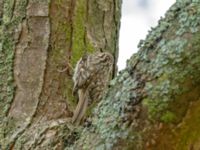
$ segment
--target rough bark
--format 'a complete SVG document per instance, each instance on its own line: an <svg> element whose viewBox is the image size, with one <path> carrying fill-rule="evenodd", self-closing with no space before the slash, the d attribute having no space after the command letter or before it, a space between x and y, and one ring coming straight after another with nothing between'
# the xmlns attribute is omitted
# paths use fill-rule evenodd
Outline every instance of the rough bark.
<svg viewBox="0 0 200 150"><path fill-rule="evenodd" d="M85 51L91 52L100 49L112 52L117 58L117 50L120 10L121 1L89 0L60 0L45 1L29 0L3 0L3 11L0 6L0 16L3 17L0 26L0 86L0 144L2 149L95 149L140 149L179 149L183 150L190 149L199 150L200 141L199 124L200 76L200 4L198 0L177 1L166 14L165 18L161 19L158 26L150 31L145 41L139 43L140 50L129 59L126 68L110 82L110 87L102 100L94 110L88 124L74 128L69 122L75 102L71 94L72 83L71 79L72 69L76 62Z"/></svg>
<svg viewBox="0 0 200 150"><path fill-rule="evenodd" d="M76 105L76 98L72 96L72 78L73 68L79 58L85 53L101 50L111 52L115 57L115 67L116 65L118 50L118 37L121 1L87 0L45 0L41 1L37 0L5 0L0 2L0 80L0 145L2 149L64 149L66 139L64 137L71 132L68 127L74 106Z"/></svg>
<svg viewBox="0 0 200 150"><path fill-rule="evenodd" d="M126 69L120 72L119 75L110 82L110 87L106 95L94 111L91 125L82 129L78 137L73 144L68 146L72 149L94 149L119 150L123 149L132 150L145 150L149 149L158 150L178 150L176 149L186 150L191 149L198 150L200 143L199 124L200 76L200 2L195 0L189 1L177 1L169 10L166 14L165 18L161 18L158 26L150 31L145 40L139 43L139 52L133 55L128 61Z"/></svg>

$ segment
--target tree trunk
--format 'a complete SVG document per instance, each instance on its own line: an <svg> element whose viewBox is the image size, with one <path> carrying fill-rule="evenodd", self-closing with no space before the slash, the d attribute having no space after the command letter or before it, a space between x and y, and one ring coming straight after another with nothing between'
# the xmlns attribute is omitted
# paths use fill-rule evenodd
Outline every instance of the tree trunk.
<svg viewBox="0 0 200 150"><path fill-rule="evenodd" d="M200 24L200 2L193 0L189 1L177 1L169 10L166 14L159 22L158 26L150 31L145 40L140 42L139 47L140 49L138 53L133 55L128 61L126 69L120 72L119 75L110 82L110 87L104 98L95 109L91 121L91 125L81 130L80 134L73 144L69 144L71 149L82 149L89 150L89 149L122 150L200 150L200 120L199 116L200 110Z"/></svg>
<svg viewBox="0 0 200 150"><path fill-rule="evenodd" d="M89 0L45 0L41 1L35 0L0 0L0 79L0 145L2 149L64 149L65 145L65 136L71 132L68 127L73 110L76 104L76 98L72 96L72 79L73 69L77 61L83 54L101 50L111 52L115 57L115 67L117 62L118 52L118 45L119 25L121 1Z"/></svg>
<svg viewBox="0 0 200 150"><path fill-rule="evenodd" d="M159 25L150 32L145 41L141 41L139 45L140 50L129 59L126 68L110 82L110 87L102 100L93 111L88 123L77 127L70 124L70 118L76 102L71 93L73 68L78 59L85 53L99 50L108 51L115 55L115 63L117 59L119 22L121 1L93 0L59 0L46 1L28 0L4 0L0 8L1 23L0 28L1 39L0 48L0 109L0 144L2 149L83 149L87 150L100 149L113 150L129 149L144 150L149 149L158 150L179 149L183 150L192 149L196 150L200 149L200 122L199 115L200 85L200 4L197 0L177 1L166 14L165 18L159 21Z"/></svg>

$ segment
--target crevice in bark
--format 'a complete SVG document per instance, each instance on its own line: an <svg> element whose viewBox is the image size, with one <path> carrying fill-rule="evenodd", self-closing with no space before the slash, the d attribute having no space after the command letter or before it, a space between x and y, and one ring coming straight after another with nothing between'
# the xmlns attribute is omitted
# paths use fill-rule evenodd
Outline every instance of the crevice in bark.
<svg viewBox="0 0 200 150"><path fill-rule="evenodd" d="M0 26L1 26L3 19L2 21L3 13L3 9L4 5L3 0L1 0L0 3Z"/></svg>
<svg viewBox="0 0 200 150"><path fill-rule="evenodd" d="M44 78L44 84L42 93L40 97L40 101L37 112L34 119L37 123L46 120L58 118L62 118L66 117L70 115L70 111L68 108L67 103L66 90L67 92L66 86L70 86L68 80L70 79L71 69L69 66L69 60L71 56L71 46L73 38L71 37L73 34L73 11L69 9L73 6L74 8L74 1L62 0L64 1L52 1L50 4L50 11L51 33L50 42L49 46L45 77ZM56 111L56 109L63 110L61 111Z"/></svg>
<svg viewBox="0 0 200 150"><path fill-rule="evenodd" d="M13 19L15 7L16 7L16 0L14 0L12 10L11 21Z"/></svg>
<svg viewBox="0 0 200 150"><path fill-rule="evenodd" d="M103 34L105 43L104 46L105 51L107 48L106 48L108 44L107 37L106 39L106 34L104 26L105 20L105 14L106 12L102 10L102 15L103 13L102 18L103 21L102 26ZM115 57L114 60L115 62ZM114 62L114 64L115 64L115 63Z"/></svg>
<svg viewBox="0 0 200 150"><path fill-rule="evenodd" d="M115 26L115 33L116 35L115 40L114 44L115 42L114 51L114 64L117 64L119 52L119 48L118 46L119 42L118 38L119 39L120 23L119 17L120 18L119 16L117 19L116 15L120 15L117 13L117 6L118 8L119 6L115 3L117 3L116 0L113 0L113 18ZM113 72L113 76L115 76L117 74L118 70L117 65L115 65L114 68ZM122 10L118 10L119 11L120 11ZM119 3L119 1L117 2ZM120 1L121 3L121 0Z"/></svg>
<svg viewBox="0 0 200 150"><path fill-rule="evenodd" d="M83 39L85 47L84 51L85 51L86 54L87 50L87 46L88 48L87 41L87 26L88 22L89 8L89 0L86 0L86 9L85 7L86 11L85 18L84 33L84 37L83 38L85 39Z"/></svg>
<svg viewBox="0 0 200 150"><path fill-rule="evenodd" d="M38 106L39 100L43 85L43 79L45 70L46 62L46 57L48 46L49 30L48 32L49 26L49 22L47 12L45 8L42 12L34 12L32 9L37 8L37 4L33 2L29 2L25 7L29 6L25 14L29 14L22 18L22 22L19 26L16 34L18 38L15 39L17 44L15 48L14 71L15 80L17 87L15 97L13 101L12 105L9 110L8 117L12 118L12 117L16 120L15 126L19 127L17 131L13 133L11 137L8 136L6 141L8 141L8 146L14 146L18 139L31 125L34 116ZM40 39L45 39L47 43L43 43ZM27 91L33 88L36 93L29 91ZM21 103L27 107L20 108ZM26 109L29 105L32 106L30 110ZM42 37L41 33L46 32L44 33L46 37ZM37 60L39 52L41 58ZM38 61L41 64L35 66ZM46 7L44 4L39 7ZM40 33L39 27L43 30ZM35 72L31 72L31 67ZM30 105L29 100L33 100ZM30 41L29 37L33 37ZM41 52L37 50L40 48ZM35 84L37 85L37 89L36 89ZM25 68L29 66L30 68ZM22 115L26 114L26 116Z"/></svg>
<svg viewBox="0 0 200 150"><path fill-rule="evenodd" d="M110 47L110 36L113 31L109 30L107 25L113 21L110 17L110 10L107 14L98 8L98 1L94 0L63 0L59 1L55 0L48 1L22 0L15 0L13 1L5 1L6 3L13 2L13 6L9 5L9 10L12 10L12 13L7 12L6 17L7 21L3 30L8 30L5 35L8 34L11 41L13 42L14 56L14 80L16 86L13 101L6 101L4 108L9 108L6 115L5 122L0 124L3 128L1 135L4 139L0 139L1 144L4 143L3 148L12 149L38 149L38 147L43 146L48 150L50 141L65 143L63 138L67 135L70 127L66 126L68 131L61 133L63 126L70 123L71 111L69 101L75 99L71 96L72 80L72 67L83 54L83 46L89 53L97 50L88 37L89 28L92 28L94 41L100 46L113 53L113 48L111 51L106 47ZM63 68L65 65L69 68L61 72L58 71L58 68ZM6 72L2 79L6 79L9 69L5 68ZM7 97L9 91L3 91L2 95ZM9 85L5 82L3 90ZM11 29L14 34L12 40ZM55 148L58 144L56 144L51 146ZM96 12L96 7L100 11ZM109 31L109 36L105 35ZM13 47L8 47L10 51ZM100 21L95 15L99 16ZM101 42L102 39L107 41ZM0 15L2 14L0 7ZM8 102L11 104L9 107ZM72 51L74 52L72 57Z"/></svg>
<svg viewBox="0 0 200 150"><path fill-rule="evenodd" d="M69 68L69 65L68 65L70 62L71 57L72 53L73 41L73 35L74 37L73 33L73 29L74 31L73 26L74 26L73 21L74 13L75 5L77 0L71 0L70 5L69 13L69 17L70 31L70 39L69 44L70 42L69 46L68 51L67 55L68 53L68 59L66 60L68 60L67 64L68 66L67 67Z"/></svg>

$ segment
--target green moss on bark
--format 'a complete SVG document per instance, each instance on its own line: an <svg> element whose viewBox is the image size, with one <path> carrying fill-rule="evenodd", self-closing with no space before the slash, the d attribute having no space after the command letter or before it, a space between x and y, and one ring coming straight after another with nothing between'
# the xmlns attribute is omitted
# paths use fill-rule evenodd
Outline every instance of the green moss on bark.
<svg viewBox="0 0 200 150"><path fill-rule="evenodd" d="M175 124L180 122L184 117L188 108L189 103L195 100L200 96L197 93L200 81L199 77L200 71L200 56L199 39L200 35L199 28L200 24L199 15L200 11L197 3L178 2L170 8L165 17L159 21L159 25L150 32L145 41L141 41L139 45L140 51L136 54L128 61L127 68L121 72L119 74L110 84L110 88L105 96L94 111L94 116L92 119L92 126L88 129L84 129L79 140L77 141L76 145L83 145L88 149L96 148L109 149L118 148L118 143L122 144L124 140L124 149L128 148L133 149L145 149L146 143L142 143L142 140L146 137L148 140L152 138L148 135L152 131L158 130L153 126L158 122L164 122L167 127L170 124ZM139 102L142 100L141 108L143 112L139 118L131 118L131 115L135 114L135 103ZM135 145L127 146L126 144L134 140L142 147L139 148ZM171 133L165 130L162 134ZM90 144L91 139L95 144ZM173 32L170 31L177 31L177 33ZM183 33L180 29L184 31ZM141 95L145 97L140 97Z"/></svg>
<svg viewBox="0 0 200 150"><path fill-rule="evenodd" d="M0 109L0 142L2 146L6 144L7 141L3 141L4 139L4 135L10 132L14 126L14 123L6 117L12 101L14 97L15 88L14 84L13 69L13 65L15 50L15 43L16 43L18 39L15 35L15 31L18 27L19 24L25 16L27 1L25 0L17 1L16 3L12 0L8 1L4 1L3 16L2 24L0 26L0 76L1 80L0 85Z"/></svg>
<svg viewBox="0 0 200 150"><path fill-rule="evenodd" d="M186 117L183 121L179 128L176 131L176 133L179 133L177 137L175 139L175 148L177 149L186 150L190 148L197 149L199 149L200 147L199 143L200 139L200 127L198 126L200 123L200 119L199 115L200 111L200 104L198 99L198 102L194 102L192 106L191 104L190 110L186 116Z"/></svg>
<svg viewBox="0 0 200 150"><path fill-rule="evenodd" d="M87 35L87 29L86 27L88 22L87 21L88 14L87 13L87 2L84 0L77 0L75 5L75 9L73 19L73 34L72 41L73 39L72 52L73 53L72 56L73 56L71 62L73 65L74 67L77 62L83 55L84 54L88 52L89 53L95 51L94 47L92 45L89 41Z"/></svg>
<svg viewBox="0 0 200 150"><path fill-rule="evenodd" d="M14 93L13 72L13 63L15 46L15 42L18 40L14 38L15 32L14 30L18 27L18 25L25 16L25 11L27 2L26 1L26 0L21 1L15 4L15 11L14 8L14 1L10 0L12 1L5 1L4 4L4 8L3 21L1 26L0 27L1 32L0 33L0 55L1 59L0 68L0 75L2 80L1 85L1 93L0 91L1 104L3 109L1 109L1 115L5 115L10 107L11 106L9 106L12 101ZM16 16L15 13L19 13Z"/></svg>

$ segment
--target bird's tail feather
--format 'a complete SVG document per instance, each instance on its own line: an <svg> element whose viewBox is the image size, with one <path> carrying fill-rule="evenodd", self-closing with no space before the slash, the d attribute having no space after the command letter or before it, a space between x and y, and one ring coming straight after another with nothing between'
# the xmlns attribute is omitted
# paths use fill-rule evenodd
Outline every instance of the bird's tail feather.
<svg viewBox="0 0 200 150"><path fill-rule="evenodd" d="M78 92L79 97L79 101L74 112L72 119L72 123L75 124L80 124L81 121L86 111L88 103L88 98L87 94L89 93L86 92L87 90L80 89Z"/></svg>

